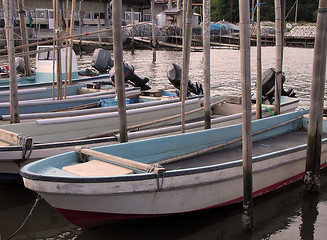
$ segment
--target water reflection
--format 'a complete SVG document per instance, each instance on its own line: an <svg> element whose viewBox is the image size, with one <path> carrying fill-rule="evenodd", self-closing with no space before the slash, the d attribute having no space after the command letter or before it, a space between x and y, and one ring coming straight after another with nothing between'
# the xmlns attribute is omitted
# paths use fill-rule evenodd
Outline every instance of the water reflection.
<svg viewBox="0 0 327 240"><path fill-rule="evenodd" d="M315 192L311 193L306 193L304 194L304 198L302 204L301 213L302 223L300 226L300 233L301 239L306 240L314 239L315 225L319 212L317 208L317 206L319 202L319 193Z"/></svg>
<svg viewBox="0 0 327 240"><path fill-rule="evenodd" d="M11 184L0 184L0 191L1 195L0 202L0 231L1 239L8 239L22 224L32 208L36 200L37 194L26 189L23 185L23 183L13 183ZM73 233L73 236L76 236L76 229L78 228L70 223L62 217L51 207L44 201L39 202L25 224L20 231L18 231L12 239L35 239L46 238L52 235L58 236L64 233ZM69 239L68 237L63 239Z"/></svg>
<svg viewBox="0 0 327 240"><path fill-rule="evenodd" d="M211 61L210 69L211 77L211 95L236 94L240 94L241 90L240 75L240 54L239 50L221 49L211 49L210 59ZM297 97L301 100L300 107L309 107L309 100L312 75L313 49L284 48L284 55L283 70L286 76L285 89L292 88L295 90ZM135 67L135 72L142 77L149 77L151 86L163 88L170 88L171 86L167 78L166 70L168 65L172 63L176 63L182 65L182 51L157 51L157 60L154 64L152 61L152 50L136 50L133 56L130 51L124 51L124 60ZM189 76L191 81L196 82L203 83L203 52L191 52L191 56ZM264 47L262 50L262 67L263 71L276 65L275 60L275 47ZM256 47L251 47L251 70L252 88L255 92L256 70ZM90 67L92 53L84 53L83 58L78 60L80 69Z"/></svg>

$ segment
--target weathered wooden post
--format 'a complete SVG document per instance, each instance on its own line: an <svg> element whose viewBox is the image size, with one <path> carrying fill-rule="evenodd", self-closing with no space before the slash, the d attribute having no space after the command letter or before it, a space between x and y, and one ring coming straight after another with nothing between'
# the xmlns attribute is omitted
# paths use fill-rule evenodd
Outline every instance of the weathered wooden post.
<svg viewBox="0 0 327 240"><path fill-rule="evenodd" d="M27 45L28 43L28 35L25 20L25 13L24 2L21 0L17 0L18 9L19 13L20 21L20 25L22 40L22 45ZM24 58L24 66L25 76L30 76L32 75L30 63L30 59L29 55L25 55ZM28 47L23 47L23 52L27 52L29 51Z"/></svg>
<svg viewBox="0 0 327 240"><path fill-rule="evenodd" d="M131 8L131 20L132 34L131 49L131 54L134 54L134 46L135 48L134 43L135 45L134 38L135 33L134 28L134 19L135 15L134 10L135 9Z"/></svg>
<svg viewBox="0 0 327 240"><path fill-rule="evenodd" d="M251 91L250 58L250 7L249 0L239 0L240 26L240 55L241 81L242 103L242 145L243 167L243 193L244 197L243 202L243 212L242 221L244 230L253 230L253 211L252 188L252 130L251 103Z"/></svg>
<svg viewBox="0 0 327 240"><path fill-rule="evenodd" d="M82 33L83 19L84 11L82 11L82 6L83 0L80 0L79 5L79 32L80 36L79 41L80 39L79 44L80 55L81 57L82 47Z"/></svg>
<svg viewBox="0 0 327 240"><path fill-rule="evenodd" d="M153 62L156 62L156 46L157 48L156 40L156 36L155 19L154 0L151 0L151 10L152 26L152 46L151 46L153 50Z"/></svg>
<svg viewBox="0 0 327 240"><path fill-rule="evenodd" d="M319 3L316 31L314 52L311 94L310 99L310 108L308 132L308 137L306 159L306 171L304 179L304 186L306 191L319 191L320 183L320 174L321 148L322 121L323 117L324 95L325 88L326 68L327 40L327 31L326 27L327 23L327 0L320 0Z"/></svg>
<svg viewBox="0 0 327 240"><path fill-rule="evenodd" d="M72 83L72 66L73 44L73 40L74 39L70 38L69 55L68 75L68 85L71 85ZM74 35L73 34L74 24L74 14L75 10L76 0L72 0L71 12L70 29L70 36ZM67 53L66 54L67 56Z"/></svg>
<svg viewBox="0 0 327 240"><path fill-rule="evenodd" d="M20 121L19 111L18 98L18 92L16 72L15 63L14 41L13 32L13 12L14 12L11 0L3 0L4 13L6 38L8 53L9 70L10 76L10 81L9 85L10 93L10 123L19 123Z"/></svg>
<svg viewBox="0 0 327 240"><path fill-rule="evenodd" d="M282 13L281 0L275 0L275 21L276 49L276 66L275 87L275 103L274 114L276 115L280 114L280 105L282 82L282 74L283 52L283 35L282 28L283 30L282 23L283 25Z"/></svg>
<svg viewBox="0 0 327 240"><path fill-rule="evenodd" d="M183 44L183 59L182 74L182 78L180 90L181 100L181 132L184 133L185 131L185 101L187 97L187 89L189 73L190 56L191 40L192 15L192 0L187 0L186 5L186 12L184 20Z"/></svg>
<svg viewBox="0 0 327 240"><path fill-rule="evenodd" d="M66 99L67 95L67 91L68 73L68 47L69 39L65 39L65 52L66 50L65 59L65 72L64 89L64 99ZM69 26L69 18L68 20L69 12L69 0L67 0L66 3L66 16L65 20L66 26L65 25L66 31L66 37L69 36L68 30Z"/></svg>
<svg viewBox="0 0 327 240"><path fill-rule="evenodd" d="M56 44L58 48L56 51L56 61L57 79L57 99L62 99L62 74L61 55L61 41L58 40L57 43ZM59 0L56 0L56 11L55 9L56 15L56 38L59 39L61 36L60 25L61 27L60 20L61 19L60 17Z"/></svg>
<svg viewBox="0 0 327 240"><path fill-rule="evenodd" d="M260 0L257 0L257 26L256 24L257 32L257 72L256 91L256 118L258 119L262 118L262 72L261 53L261 40L260 13Z"/></svg>
<svg viewBox="0 0 327 240"><path fill-rule="evenodd" d="M209 129L211 126L211 117L210 96L210 0L203 0L203 53L204 57L203 60L204 82L204 111L205 129Z"/></svg>
<svg viewBox="0 0 327 240"><path fill-rule="evenodd" d="M300 1L296 0L296 4L295 17L294 22L297 23L297 19L298 9L298 2Z"/></svg>
<svg viewBox="0 0 327 240"><path fill-rule="evenodd" d="M56 19L57 16L56 11L56 0L52 0L53 10L54 21L53 36L53 42L52 41L53 47L53 52L52 57L53 55L52 62L52 81L52 97L54 100L55 96L55 75L56 77L55 68L55 56L56 52L55 49L56 45L56 41L54 41L56 38L57 20Z"/></svg>
<svg viewBox="0 0 327 240"><path fill-rule="evenodd" d="M122 0L112 0L112 8L113 16L112 14L113 28L113 46L115 74L115 81L116 91L118 98L118 109L120 136L120 142L128 142L127 133L126 110L125 96L125 92L123 72L123 55L122 34L122 30L121 26L122 22L122 15L121 17L122 9Z"/></svg>
<svg viewBox="0 0 327 240"><path fill-rule="evenodd" d="M97 28L99 32L101 29L101 23L100 16L97 16L97 23L98 25ZM98 34L99 44L100 49L102 46L102 39L100 31Z"/></svg>

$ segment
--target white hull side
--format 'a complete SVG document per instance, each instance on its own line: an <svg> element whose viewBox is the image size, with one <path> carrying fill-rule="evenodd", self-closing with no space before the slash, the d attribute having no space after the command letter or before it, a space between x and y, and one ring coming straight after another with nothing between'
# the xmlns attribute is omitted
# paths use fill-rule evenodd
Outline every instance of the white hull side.
<svg viewBox="0 0 327 240"><path fill-rule="evenodd" d="M156 178L139 181L119 181L96 183L72 183L35 181L24 178L25 186L41 194L41 196L55 208L89 212L123 214L147 214L154 215L180 213L225 205L242 200L242 166L226 168L221 164L222 169L197 173L168 176L164 176L162 187L158 187ZM288 150L286 154L278 154L274 157L266 160L255 162L253 165L253 191L255 196L259 195L285 185L302 177L304 172L306 147L302 147L299 151ZM325 165L327 157L327 147L324 143L322 153L321 164ZM162 184L162 178L160 178L158 183ZM177 173L178 169L169 173Z"/></svg>

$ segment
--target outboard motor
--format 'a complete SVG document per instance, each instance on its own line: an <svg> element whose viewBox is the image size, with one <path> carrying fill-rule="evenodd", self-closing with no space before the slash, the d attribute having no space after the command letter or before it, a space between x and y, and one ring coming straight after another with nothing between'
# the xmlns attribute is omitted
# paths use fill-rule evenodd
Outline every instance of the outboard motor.
<svg viewBox="0 0 327 240"><path fill-rule="evenodd" d="M169 80L173 85L173 86L179 90L180 90L181 76L182 70L180 66L178 64L172 63L167 68L167 76ZM202 84L195 83L194 85L189 79L188 83L188 87L187 89L188 95L191 93L198 95L203 95L203 91Z"/></svg>
<svg viewBox="0 0 327 240"><path fill-rule="evenodd" d="M274 100L274 96L275 84L276 71L275 68L269 68L263 73L262 78L262 96L263 100L267 100L271 102L275 101ZM281 95L284 96L295 97L295 93L293 89L288 89L288 91L285 91L283 87L283 85L285 82L285 75L286 74L282 73L282 84Z"/></svg>
<svg viewBox="0 0 327 240"><path fill-rule="evenodd" d="M128 82L134 86L135 87L140 87L142 91L143 90L147 90L151 89L147 84L149 80L147 77L142 78L135 74L133 66L128 64L124 62L123 64L124 72L124 79L125 83ZM110 72L109 70L109 75L114 83L115 81L115 69L113 68L111 68Z"/></svg>
<svg viewBox="0 0 327 240"><path fill-rule="evenodd" d="M15 67L18 74L23 75L25 74L24 61L22 58L16 57L15 60Z"/></svg>
<svg viewBox="0 0 327 240"><path fill-rule="evenodd" d="M110 69L114 66L114 62L111 58L111 55L109 51L99 48L95 50L92 57L92 61L91 66L101 73L103 73Z"/></svg>

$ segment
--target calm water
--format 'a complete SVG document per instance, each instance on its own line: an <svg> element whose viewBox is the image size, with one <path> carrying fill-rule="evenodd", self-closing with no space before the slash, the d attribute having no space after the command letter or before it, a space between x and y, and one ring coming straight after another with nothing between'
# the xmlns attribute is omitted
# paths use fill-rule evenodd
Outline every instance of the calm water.
<svg viewBox="0 0 327 240"><path fill-rule="evenodd" d="M301 101L300 107L309 107L310 88L312 75L313 49L285 48L284 53L283 70L286 77L286 81L284 85L284 89L293 88L296 92L297 96ZM240 58L238 50L222 49L211 49L211 64L210 68L211 76L211 95L222 95L228 93L240 93L241 89L240 78ZM157 51L157 62L152 64L152 51L146 50L139 50L133 55L128 52L124 52L124 60L134 66L137 74L143 77L148 77L153 87L169 87L171 86L167 78L166 72L167 66L171 63L177 63L182 65L182 52L164 51ZM190 81L203 83L203 52L192 52L190 66ZM275 66L275 47L266 47L262 49L262 67L263 71L267 69ZM256 72L256 48L251 48L252 89L255 91ZM80 68L90 68L91 55L83 55L81 59L79 55Z"/></svg>
<svg viewBox="0 0 327 240"><path fill-rule="evenodd" d="M71 224L58 214L44 201L40 202L24 226L12 239L124 239L195 239L215 240L238 239L326 239L327 231L326 225L327 217L327 175L325 174L321 177L322 185L320 195L307 195L303 193L301 184L294 185L276 193L270 194L255 200L254 217L254 231L250 233L243 233L241 224L242 206L238 204L230 207L170 217L147 220L136 220L124 222L114 222L107 226L90 230L78 228ZM19 228L30 211L36 199L36 194L24 188L23 184L0 184L0 239L6 239ZM285 48L283 69L286 75L285 88L292 87L301 101L300 107L309 107L309 101L312 67L313 49ZM212 95L220 95L228 93L240 93L240 85L239 50L212 49L211 54L211 77ZM124 60L135 66L135 72L144 77L148 77L153 87L170 87L166 74L167 65L173 62L182 64L182 52L157 51L157 63L152 63L152 51L139 50L133 56L128 52L124 52ZM190 77L193 82L202 82L202 53L193 52L191 56ZM263 70L275 66L275 48L270 47L262 50ZM84 54L79 60L81 68L90 67L91 54ZM252 47L252 75L255 82L256 49Z"/></svg>

